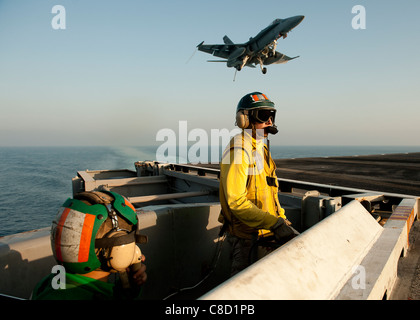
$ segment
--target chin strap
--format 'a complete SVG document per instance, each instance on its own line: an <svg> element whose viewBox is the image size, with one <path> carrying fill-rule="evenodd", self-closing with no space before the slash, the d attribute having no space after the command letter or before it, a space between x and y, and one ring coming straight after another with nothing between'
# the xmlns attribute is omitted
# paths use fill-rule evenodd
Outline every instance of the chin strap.
<svg viewBox="0 0 420 320"><path fill-rule="evenodd" d="M105 238L96 239L95 242L95 248L110 248L114 246L118 246L135 242L139 244L144 244L148 242L148 237L144 235L139 234L138 231L133 231L131 232L130 232L125 235L117 237Z"/></svg>

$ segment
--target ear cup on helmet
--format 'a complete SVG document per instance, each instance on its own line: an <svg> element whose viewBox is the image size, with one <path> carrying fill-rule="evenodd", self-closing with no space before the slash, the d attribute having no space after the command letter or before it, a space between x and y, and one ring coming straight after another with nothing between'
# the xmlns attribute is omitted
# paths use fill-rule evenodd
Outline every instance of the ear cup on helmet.
<svg viewBox="0 0 420 320"><path fill-rule="evenodd" d="M126 268L133 264L141 262L141 258L142 254L139 248L134 241L129 243L113 246L104 250L104 254L106 261L108 267L112 270L119 272L125 272ZM115 231L108 235L108 238L119 237L123 236L127 234L125 231Z"/></svg>
<svg viewBox="0 0 420 320"><path fill-rule="evenodd" d="M236 124L239 128L243 129L248 128L250 124L248 112L247 110L239 110L236 114Z"/></svg>

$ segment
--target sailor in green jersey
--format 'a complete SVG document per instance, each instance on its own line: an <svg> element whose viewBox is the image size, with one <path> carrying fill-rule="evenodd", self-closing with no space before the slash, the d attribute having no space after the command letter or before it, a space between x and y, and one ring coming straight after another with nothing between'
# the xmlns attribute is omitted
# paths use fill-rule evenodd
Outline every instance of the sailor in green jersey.
<svg viewBox="0 0 420 320"><path fill-rule="evenodd" d="M65 276L65 289L55 289L51 284L57 280L55 280L56 274L51 274L47 276L41 281L37 285L33 291L31 299L36 300L99 300L130 299L138 297L140 292L140 287L128 290L122 290L120 285L106 281L96 279L85 275L66 273ZM146 280L145 265L143 265L143 269L139 277L140 281L138 283L144 283Z"/></svg>
<svg viewBox="0 0 420 320"><path fill-rule="evenodd" d="M112 192L82 192L67 200L59 210L56 218L53 222L51 232L51 244L53 253L56 260L62 267L57 274L52 273L40 281L33 290L32 299L60 300L113 299L130 299L139 297L141 285L147 280L146 266L142 263L145 259L136 243L145 240L143 236L138 235L137 230L138 219L135 209L129 201L119 194Z"/></svg>

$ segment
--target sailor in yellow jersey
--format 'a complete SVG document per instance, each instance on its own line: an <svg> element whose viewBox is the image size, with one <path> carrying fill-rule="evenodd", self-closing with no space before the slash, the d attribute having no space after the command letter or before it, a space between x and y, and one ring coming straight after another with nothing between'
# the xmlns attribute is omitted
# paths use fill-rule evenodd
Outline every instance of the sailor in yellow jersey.
<svg viewBox="0 0 420 320"><path fill-rule="evenodd" d="M227 240L231 247L232 264L231 273L233 275L247 267L251 262L255 261L256 241L270 234L279 243L284 243L294 237L297 233L291 226L285 215L285 211L281 206L278 199L278 183L276 175L276 166L264 141L268 134L277 134L277 128L274 123L276 111L274 104L263 93L254 92L244 96L239 102L237 107L236 122L237 126L243 130L230 141L223 154L220 166L220 185L219 194L222 211L218 221L222 222L227 233Z"/></svg>

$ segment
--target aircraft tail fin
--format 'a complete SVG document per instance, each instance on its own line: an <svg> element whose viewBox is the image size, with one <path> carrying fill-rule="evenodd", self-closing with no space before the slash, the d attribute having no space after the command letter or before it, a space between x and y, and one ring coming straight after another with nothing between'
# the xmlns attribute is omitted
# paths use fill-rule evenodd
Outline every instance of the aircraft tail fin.
<svg viewBox="0 0 420 320"><path fill-rule="evenodd" d="M226 34L223 38L224 43L229 45L233 45L234 44Z"/></svg>

